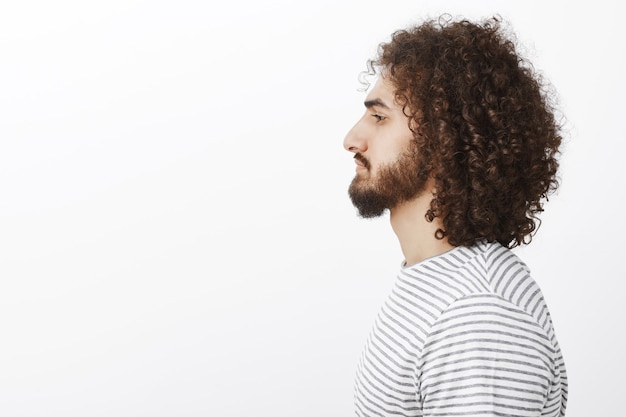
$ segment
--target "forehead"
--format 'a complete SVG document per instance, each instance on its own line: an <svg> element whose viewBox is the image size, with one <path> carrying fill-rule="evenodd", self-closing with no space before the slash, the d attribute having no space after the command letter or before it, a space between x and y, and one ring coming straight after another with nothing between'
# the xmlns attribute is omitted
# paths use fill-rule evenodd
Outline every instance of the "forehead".
<svg viewBox="0 0 626 417"><path fill-rule="evenodd" d="M375 83L368 93L365 101L372 101L379 100L386 104L390 108L400 108L401 106L397 103L395 95L396 91L395 87L388 77L384 76L384 74L380 74Z"/></svg>
<svg viewBox="0 0 626 417"><path fill-rule="evenodd" d="M380 98L384 97L393 99L395 92L395 88L389 79L389 78L384 76L384 74L379 75L379 76L367 95L367 99L376 98Z"/></svg>

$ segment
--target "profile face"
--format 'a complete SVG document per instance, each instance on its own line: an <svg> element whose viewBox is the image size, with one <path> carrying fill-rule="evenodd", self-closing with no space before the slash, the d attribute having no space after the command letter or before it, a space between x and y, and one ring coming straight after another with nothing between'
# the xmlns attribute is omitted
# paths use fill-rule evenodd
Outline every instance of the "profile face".
<svg viewBox="0 0 626 417"><path fill-rule="evenodd" d="M365 113L344 138L344 148L355 154L356 174L349 188L349 193L353 203L362 217L376 217L382 215L386 209L392 209L400 203L414 198L423 190L427 177L418 158L418 151L415 144L413 133L409 127L409 117L404 113L402 105L396 101L394 85L382 74L365 99Z"/></svg>

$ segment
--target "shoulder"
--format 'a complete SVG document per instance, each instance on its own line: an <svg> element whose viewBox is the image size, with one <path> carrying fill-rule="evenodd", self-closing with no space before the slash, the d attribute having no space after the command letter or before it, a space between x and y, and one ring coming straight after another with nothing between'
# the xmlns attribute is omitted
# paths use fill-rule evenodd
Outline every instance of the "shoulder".
<svg viewBox="0 0 626 417"><path fill-rule="evenodd" d="M509 301L496 294L483 293L470 295L457 299L444 310L433 323L428 334L424 348L425 357L428 351L441 351L444 346L457 348L461 345L479 344L486 348L500 346L516 347L523 354L540 351L545 355L546 362L550 362L549 358L555 353L548 332L533 316Z"/></svg>
<svg viewBox="0 0 626 417"><path fill-rule="evenodd" d="M416 371L421 392L425 400L425 409L458 409L467 410L477 404L485 405L490 412L506 415L521 405L538 416L554 388L557 377L555 358L558 354L545 329L531 315L496 294L475 294L458 299L445 310L431 327L423 348Z"/></svg>

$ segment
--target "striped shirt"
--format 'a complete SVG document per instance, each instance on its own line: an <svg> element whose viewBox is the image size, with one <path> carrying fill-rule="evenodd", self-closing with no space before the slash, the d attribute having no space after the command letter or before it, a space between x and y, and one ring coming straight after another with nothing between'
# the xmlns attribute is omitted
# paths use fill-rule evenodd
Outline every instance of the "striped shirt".
<svg viewBox="0 0 626 417"><path fill-rule="evenodd" d="M355 386L355 412L360 416L564 416L567 399L567 378L563 359L544 298L526 266L513 252L497 243L481 242L472 247L457 247L443 254L401 269L389 296L382 307L367 341L358 365Z"/></svg>

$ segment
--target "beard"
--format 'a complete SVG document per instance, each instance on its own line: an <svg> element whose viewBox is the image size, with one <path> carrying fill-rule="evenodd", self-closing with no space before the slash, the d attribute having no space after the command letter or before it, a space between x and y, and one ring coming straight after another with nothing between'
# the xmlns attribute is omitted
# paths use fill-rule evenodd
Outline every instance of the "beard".
<svg viewBox="0 0 626 417"><path fill-rule="evenodd" d="M371 166L365 157L358 153L353 157L363 163L369 175L365 176L356 176L350 185L348 190L351 201L357 209L360 216L364 218L372 218L381 216L387 209L391 210L403 202L409 201L418 196L424 191L429 175L419 157L416 144L411 142L410 149L400 155L396 161L390 164L380 166L376 177L372 175Z"/></svg>

